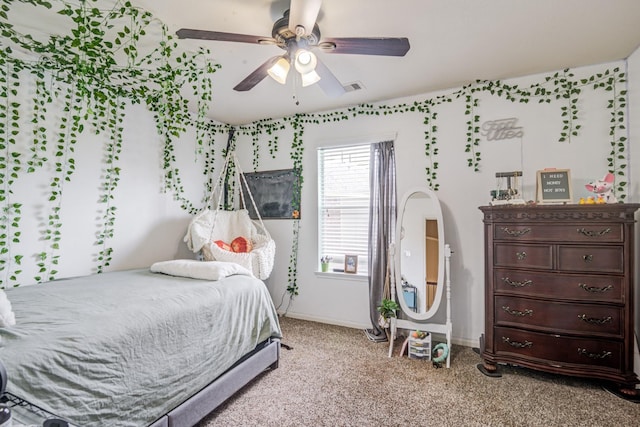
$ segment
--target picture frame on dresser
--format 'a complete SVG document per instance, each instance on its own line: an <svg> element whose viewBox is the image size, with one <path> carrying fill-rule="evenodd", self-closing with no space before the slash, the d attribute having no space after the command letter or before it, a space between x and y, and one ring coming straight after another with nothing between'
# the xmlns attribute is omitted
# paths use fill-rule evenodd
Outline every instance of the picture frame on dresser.
<svg viewBox="0 0 640 427"><path fill-rule="evenodd" d="M539 204L563 204L572 203L573 197L570 169L560 169L551 168L537 171L536 176L536 199Z"/></svg>

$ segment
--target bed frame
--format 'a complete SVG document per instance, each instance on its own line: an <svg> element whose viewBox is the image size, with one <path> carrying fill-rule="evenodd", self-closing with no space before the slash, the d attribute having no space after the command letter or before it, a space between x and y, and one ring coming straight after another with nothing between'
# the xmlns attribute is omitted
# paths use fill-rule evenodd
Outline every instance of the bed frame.
<svg viewBox="0 0 640 427"><path fill-rule="evenodd" d="M274 369L278 367L280 352L280 339L271 338L260 345L252 352L241 359L223 374L206 387L149 426L150 427L191 427L200 421L235 393L267 369Z"/></svg>

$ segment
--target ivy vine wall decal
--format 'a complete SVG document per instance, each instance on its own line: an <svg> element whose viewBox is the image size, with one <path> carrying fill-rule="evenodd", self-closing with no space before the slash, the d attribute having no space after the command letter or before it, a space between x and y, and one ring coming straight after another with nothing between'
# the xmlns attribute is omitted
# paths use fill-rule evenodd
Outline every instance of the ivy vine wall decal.
<svg viewBox="0 0 640 427"><path fill-rule="evenodd" d="M251 136L254 156L253 165L258 168L261 142L268 145L270 153L273 157L278 150L277 132L289 127L294 130L291 151L294 168L299 168L302 178L302 137L305 126L318 125L344 121L362 116L393 116L399 114L415 114L424 126L424 153L426 157L425 179L428 187L438 190L437 172L438 168L437 106L464 99L466 122L466 142L464 150L467 155L466 164L475 171L479 171L482 158L480 148L480 121L479 107L481 94L495 96L516 103L560 103L562 129L558 137L558 143L567 143L580 134L579 96L585 90L605 91L610 96L605 107L609 115L610 154L606 159L608 170L616 175L616 192L621 202L627 198L627 135L625 114L627 97L625 73L617 67L611 70L607 69L586 78L579 79L568 69L543 77L542 81L522 88L517 85L510 85L501 81L478 81L446 94L411 103L389 104L365 104L331 112L298 114L280 119L266 119L242 126L237 129L242 135ZM297 258L299 221L294 220L293 241L288 271L288 292L292 298L300 292L297 283ZM210 122L210 128L220 131L224 126ZM296 190L302 192L302 186Z"/></svg>
<svg viewBox="0 0 640 427"><path fill-rule="evenodd" d="M164 25L147 12L134 7L127 1L85 1L3 0L0 4L0 202L2 213L0 220L0 288L19 286L23 260L35 257L14 253L12 247L20 241L23 204L13 190L16 180L24 174L33 173L49 164L54 172L50 182L45 227L40 232L45 245L42 251L35 255L38 273L33 279L37 282L55 279L60 257L62 195L76 168L75 148L88 128L96 134L103 134L105 139L103 180L100 201L104 206L96 234L96 272L101 272L110 265L112 254L109 244L116 222L116 207L113 202L120 174L119 158L124 142L122 138L124 108L131 104L144 104L154 115L158 132L164 142L163 164L165 188L179 199L184 190L174 163L176 142L188 127L195 126L199 147L205 147L204 122L211 97L211 75L219 68L208 60L210 52L203 50L193 53L181 52ZM21 21L13 15L32 16L34 8L50 11L68 32L37 38L12 23ZM188 89L198 101L196 114L189 111L187 99L180 93ZM185 210L196 210L183 197L181 201ZM145 51L141 46L153 46ZM21 150L27 144L28 152Z"/></svg>
<svg viewBox="0 0 640 427"><path fill-rule="evenodd" d="M194 214L202 208L207 198L194 202L187 198L176 157L181 138L187 130L195 130L197 156L202 156L206 180L204 194L209 194L214 187L216 155L215 136L228 134L232 127L206 119L208 105L212 102L212 76L219 67L211 62L209 51L182 52L164 25L147 12L134 7L128 1L90 0L67 1L21 0L0 0L0 288L19 286L22 280L48 281L55 278L60 257L62 195L76 168L75 148L89 131L104 137L102 182L99 199L103 206L94 237L96 272L103 272L111 263L113 251L109 243L116 227L117 208L113 203L121 172L120 155L126 143L122 138L124 110L129 104L144 104L153 114L163 146L162 165L165 191L171 194L186 213ZM367 116L393 117L398 114L412 114L424 125L425 180L429 187L438 190L438 106L458 101L464 104L466 135L463 160L467 166L478 171L482 161L480 131L480 102L489 94L516 103L560 103L562 129L557 141L567 143L581 132L579 102L581 92L591 89L608 93L607 105L602 107L610 116L608 169L616 175L616 194L620 200L625 200L627 158L625 74L615 67L582 79L576 79L571 70L564 70L542 78L539 82L524 88L499 81L477 81L446 94L410 103L388 104L364 104L331 112L299 114L279 119L266 119L235 127L234 145L242 138L250 140L253 148L252 167L258 170L263 149L273 158L282 150L279 133L291 129L294 135L288 149L294 166L302 177L303 137L306 126L320 126ZM52 168L45 225L39 232L46 246L36 254L19 254L12 249L22 236L21 218L34 213L23 212L23 204L12 188L19 177L41 169L46 165ZM67 20L69 31L40 40L12 26L11 13L28 13L31 7L47 9ZM297 270L299 220L293 220L293 240L289 262L287 290L291 297L298 295ZM21 278L23 261L35 259L39 273L35 278ZM186 88L197 101L196 112L189 111L187 99L181 94ZM294 197L298 208L302 191L302 179ZM156 46L146 52L141 46Z"/></svg>

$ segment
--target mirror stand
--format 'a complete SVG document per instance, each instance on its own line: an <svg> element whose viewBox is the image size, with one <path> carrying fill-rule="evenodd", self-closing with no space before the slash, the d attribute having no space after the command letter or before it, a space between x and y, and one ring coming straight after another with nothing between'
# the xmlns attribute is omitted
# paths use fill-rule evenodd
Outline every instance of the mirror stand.
<svg viewBox="0 0 640 427"><path fill-rule="evenodd" d="M397 336L398 329L418 330L445 335L448 352L446 359L446 367L450 369L452 323L451 320L451 292L450 269L450 258L452 252L449 245L445 243L444 248L445 282L446 302L446 318L445 323L441 324L437 323L427 323L414 320L391 318L390 323L389 350L388 357L392 357L394 342ZM397 295L395 283L396 278L394 266L392 262L391 267L391 274L392 288L391 297L395 302ZM390 250L394 252L395 248Z"/></svg>

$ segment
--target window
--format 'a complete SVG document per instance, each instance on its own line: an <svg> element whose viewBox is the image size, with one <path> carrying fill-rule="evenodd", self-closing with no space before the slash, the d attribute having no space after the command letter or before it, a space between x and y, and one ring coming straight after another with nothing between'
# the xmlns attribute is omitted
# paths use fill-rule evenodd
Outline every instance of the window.
<svg viewBox="0 0 640 427"><path fill-rule="evenodd" d="M320 257L331 257L329 271L344 270L345 255L357 255L357 275L368 275L369 206L370 200L369 177L370 144L361 145L345 146L334 148L322 148L318 150L319 242Z"/></svg>

